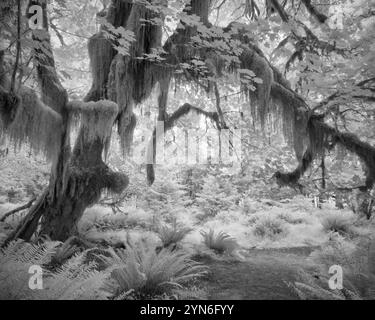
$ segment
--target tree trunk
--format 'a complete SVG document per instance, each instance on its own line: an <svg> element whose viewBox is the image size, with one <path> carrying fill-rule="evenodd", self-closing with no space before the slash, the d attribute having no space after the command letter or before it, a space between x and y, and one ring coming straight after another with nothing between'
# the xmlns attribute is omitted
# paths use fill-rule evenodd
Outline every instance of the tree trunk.
<svg viewBox="0 0 375 320"><path fill-rule="evenodd" d="M102 154L104 146L104 141L98 138L92 142L86 142L84 130L82 129L71 157L61 156L56 169L52 174L49 187L42 195L31 209L24 221L11 236L7 239L6 243L13 239L18 238L29 240L35 232L37 228L40 218L41 222L40 234L48 236L53 240L64 241L77 234L77 224L84 212L86 208L94 204L98 201L103 190L107 189L115 193L119 193L127 187L128 183L128 179L126 175L120 173L112 172L102 160Z"/></svg>
<svg viewBox="0 0 375 320"><path fill-rule="evenodd" d="M86 208L96 203L100 198L102 191L106 189L118 194L128 186L128 180L127 176L120 173L112 172L102 160L102 155L105 143L102 139L98 138L91 142L85 141L85 134L84 129L82 129L75 146L72 157L69 163L61 166L62 172L58 173L55 185L64 185L64 188L49 201L48 206L48 214L44 214L41 224L41 233L47 235L55 240L62 241L77 233L77 224ZM58 181L63 177L66 176L66 181ZM67 174L63 173L67 170Z"/></svg>

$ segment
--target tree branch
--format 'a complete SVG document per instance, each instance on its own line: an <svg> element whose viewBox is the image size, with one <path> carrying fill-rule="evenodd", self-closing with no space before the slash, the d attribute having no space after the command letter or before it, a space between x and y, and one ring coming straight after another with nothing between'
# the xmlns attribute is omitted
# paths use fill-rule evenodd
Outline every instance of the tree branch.
<svg viewBox="0 0 375 320"><path fill-rule="evenodd" d="M327 16L321 13L311 4L311 0L301 0L310 14L314 16L320 23L325 23L325 22L328 18Z"/></svg>
<svg viewBox="0 0 375 320"><path fill-rule="evenodd" d="M288 16L283 7L279 4L278 0L266 0L268 5L269 6L273 8L277 11L283 22L288 22L289 20Z"/></svg>
<svg viewBox="0 0 375 320"><path fill-rule="evenodd" d="M56 25L54 23L50 22L50 27L51 25L52 31L53 29L58 38L61 44L61 45L65 47L66 45L64 39Z"/></svg>
<svg viewBox="0 0 375 320"><path fill-rule="evenodd" d="M31 199L28 203L24 205L14 209L6 213L1 217L0 222L4 222L8 217L16 213L25 209L26 209L30 208L33 203L36 199L36 198Z"/></svg>
<svg viewBox="0 0 375 320"><path fill-rule="evenodd" d="M167 119L164 123L164 134L168 131L173 128L177 121L182 117L193 111L200 115L202 115L210 119L215 123L218 130L221 126L218 113L216 112L208 112L203 110L188 103L186 103L176 110L171 116L167 117ZM157 136L156 128L155 128L147 150L147 161L152 159L152 163L147 163L146 172L147 170L147 179L150 186L154 183L155 177L154 166L156 158L156 146L157 142L160 138L160 136Z"/></svg>

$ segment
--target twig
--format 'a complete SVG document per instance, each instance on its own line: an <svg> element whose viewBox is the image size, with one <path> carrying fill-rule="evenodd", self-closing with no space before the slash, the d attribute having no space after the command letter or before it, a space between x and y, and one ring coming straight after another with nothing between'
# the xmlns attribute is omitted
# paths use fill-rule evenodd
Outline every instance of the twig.
<svg viewBox="0 0 375 320"><path fill-rule="evenodd" d="M34 198L31 200L26 204L20 207L14 209L4 214L2 218L1 217L0 222L4 222L8 217L16 213L25 209L26 209L30 208L33 203L36 199L37 198Z"/></svg>

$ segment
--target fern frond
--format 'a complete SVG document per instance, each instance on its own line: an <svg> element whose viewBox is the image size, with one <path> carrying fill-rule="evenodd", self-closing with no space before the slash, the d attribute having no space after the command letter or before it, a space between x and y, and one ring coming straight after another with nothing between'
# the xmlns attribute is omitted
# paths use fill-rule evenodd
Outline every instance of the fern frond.
<svg viewBox="0 0 375 320"><path fill-rule="evenodd" d="M130 246L126 251L122 250L112 251L110 257L102 257L103 261L111 268L112 281L107 283L106 289L115 297L132 290L138 295L145 296L160 294L176 288L181 288L186 285L189 281L203 276L206 272L206 268L202 265L190 259L187 253L176 251L173 252L165 248L158 253L154 250L146 250L143 244L138 248L133 248Z"/></svg>
<svg viewBox="0 0 375 320"><path fill-rule="evenodd" d="M187 227L180 227L175 220L172 225L172 226L165 225L159 226L158 230L157 228L157 233L162 242L164 247L166 248L170 246L171 245L176 244L183 240L184 237L192 231L192 229Z"/></svg>
<svg viewBox="0 0 375 320"><path fill-rule="evenodd" d="M228 234L221 231L217 233L212 229L211 228L208 232L206 231L202 231L201 234L204 240L205 245L216 252L221 254L225 252L229 253L233 253L235 250L239 248L239 246L236 240Z"/></svg>
<svg viewBox="0 0 375 320"><path fill-rule="evenodd" d="M70 259L59 268L52 272L47 270L43 267L51 262L52 257L60 243L48 241L37 245L27 243L20 240L11 243L5 248L0 251L0 299L7 299L18 300L22 299L33 300L55 300L59 299L63 300L80 299L107 299L108 295L101 289L109 276L107 272L97 272L95 263L86 264L86 253L79 254ZM29 287L29 278L30 280L29 268L34 265L38 265L42 268L43 274L43 290L31 290Z"/></svg>
<svg viewBox="0 0 375 320"><path fill-rule="evenodd" d="M8 246L0 250L0 258L2 262L16 261L24 263L33 264L43 265L50 262L53 255L56 251L57 246L61 244L58 242L45 242L41 244L33 244L27 243L22 240L18 239L8 244Z"/></svg>

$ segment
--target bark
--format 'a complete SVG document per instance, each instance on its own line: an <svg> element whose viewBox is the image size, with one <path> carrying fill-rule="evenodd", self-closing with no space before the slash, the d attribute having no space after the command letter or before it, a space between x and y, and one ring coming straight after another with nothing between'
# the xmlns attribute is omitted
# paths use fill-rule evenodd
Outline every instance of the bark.
<svg viewBox="0 0 375 320"><path fill-rule="evenodd" d="M58 193L51 202L47 200L46 212L43 216L41 223L41 234L47 235L55 240L64 241L70 237L77 234L77 224L86 208L96 203L100 198L102 191L105 189L118 193L124 190L128 184L128 179L126 175L112 172L102 160L102 155L104 143L98 139L92 143L86 142L82 133L73 151L73 155L68 166L67 181L62 193Z"/></svg>

